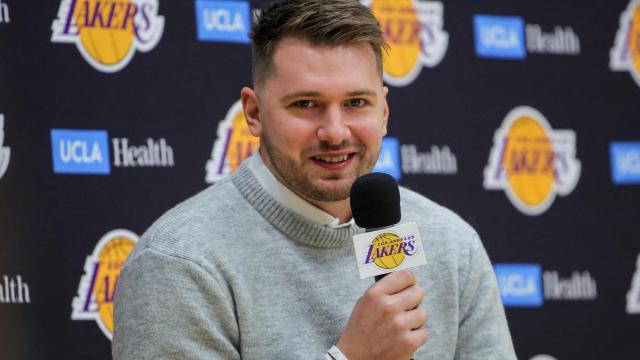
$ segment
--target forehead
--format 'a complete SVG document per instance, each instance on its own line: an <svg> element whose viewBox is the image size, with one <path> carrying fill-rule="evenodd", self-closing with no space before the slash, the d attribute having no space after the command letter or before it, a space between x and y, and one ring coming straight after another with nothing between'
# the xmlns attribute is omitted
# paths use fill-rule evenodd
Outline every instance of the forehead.
<svg viewBox="0 0 640 360"><path fill-rule="evenodd" d="M355 83L359 83L358 87L381 87L382 83L378 76L376 59L375 54L369 43L363 42L335 46L313 45L302 39L290 37L280 40L273 54L271 74L265 81L265 86L272 87L299 87L303 86L320 87L331 85L335 87L341 86L351 86Z"/></svg>

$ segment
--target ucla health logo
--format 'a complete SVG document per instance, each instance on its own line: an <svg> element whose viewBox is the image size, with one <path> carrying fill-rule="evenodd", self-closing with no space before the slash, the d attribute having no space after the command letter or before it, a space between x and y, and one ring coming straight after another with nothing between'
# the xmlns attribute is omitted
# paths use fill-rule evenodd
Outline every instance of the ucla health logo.
<svg viewBox="0 0 640 360"><path fill-rule="evenodd" d="M610 145L612 179L615 184L640 184L640 142L613 142Z"/></svg>
<svg viewBox="0 0 640 360"><path fill-rule="evenodd" d="M441 62L447 50L449 37L447 32L443 30L443 16L444 8L442 3L437 1L403 0L362 0L361 2L370 8L380 24L385 41L390 45L389 51L383 54L384 82L394 86L405 86L411 83L417 78L423 67L435 67Z"/></svg>
<svg viewBox="0 0 640 360"><path fill-rule="evenodd" d="M589 271L572 271L569 277L562 277L558 271L552 270L547 270L543 272L539 264L496 264L494 267L502 300L506 307L541 307L545 301L592 301L597 299L597 284Z"/></svg>
<svg viewBox="0 0 640 360"><path fill-rule="evenodd" d="M456 175L458 170L456 157L451 151L449 147L445 145L441 147L434 145L431 146L429 151L420 151L416 145L412 144L404 144L400 145L398 139L393 137L384 137L377 162L372 171L386 173L392 176L400 182L402 174L413 175Z"/></svg>
<svg viewBox="0 0 640 360"><path fill-rule="evenodd" d="M101 130L83 130L51 129L51 141L53 161L53 169L55 173L80 174L110 174L111 170L108 143L108 135L107 131Z"/></svg>
<svg viewBox="0 0 640 360"><path fill-rule="evenodd" d="M488 164L484 170L484 188L488 190L503 190L516 208L526 215L538 215L543 213L551 206L557 195L566 196L573 191L580 177L581 163L576 157L576 136L573 130L553 130L544 115L529 106L519 106L508 113L499 129L495 132L493 146L490 152Z"/></svg>
<svg viewBox="0 0 640 360"><path fill-rule="evenodd" d="M619 26L615 39L615 43L610 53L610 69L614 71L629 71L636 83L640 86L640 0L631 0L628 5L625 11L620 15Z"/></svg>
<svg viewBox="0 0 640 360"><path fill-rule="evenodd" d="M89 0L61 0L57 19L53 21L51 41L55 43L68 43L75 44L78 50L87 62L99 71L110 73L116 72L127 66L136 51L147 52L155 48L162 35L164 27L164 17L158 15L159 4L157 0L117 0L111 1Z"/></svg>
<svg viewBox="0 0 640 360"><path fill-rule="evenodd" d="M8 167L11 153L11 148L3 146L4 138L4 114L0 114L0 179L5 174Z"/></svg>
<svg viewBox="0 0 640 360"><path fill-rule="evenodd" d="M23 279L21 275L14 276L6 275L2 275L0 278L0 304L27 304L31 303L30 291L27 283Z"/></svg>
<svg viewBox="0 0 640 360"><path fill-rule="evenodd" d="M524 36L524 20L520 17L497 16L485 15L475 15L473 19L474 24L475 44L476 54L481 57L489 57L513 59L524 59L526 55Z"/></svg>
<svg viewBox="0 0 640 360"><path fill-rule="evenodd" d="M401 178L401 173L399 157L399 143L397 138L393 137L386 137L382 139L381 149L376 163L372 171L386 173L394 177L399 182Z"/></svg>
<svg viewBox="0 0 640 360"><path fill-rule="evenodd" d="M106 337L112 340L113 330L113 299L117 282L123 265L128 256L133 249L138 240L138 236L133 232L122 229L118 229L109 232L103 236L97 244L92 254L87 257L84 266L84 274L81 278L78 288L78 294L72 301L71 320L91 320L95 321Z"/></svg>
<svg viewBox="0 0 640 360"><path fill-rule="evenodd" d="M196 10L197 34L199 40L204 41L213 41L243 43L250 43L249 32L251 26L250 7L248 1L235 1L197 0L195 4Z"/></svg>
<svg viewBox="0 0 640 360"><path fill-rule="evenodd" d="M523 18L515 16L475 15L473 20L474 28L475 51L478 57L512 59L521 60L526 58L528 53L550 55L580 55L580 39L571 26L554 26L553 31L546 31L538 24L525 24Z"/></svg>
<svg viewBox="0 0 640 360"><path fill-rule="evenodd" d="M242 102L239 100L231 106L224 119L218 125L217 136L212 149L211 158L207 161L206 168L206 176L205 181L208 183L213 183L237 171L241 162L251 156L259 148L259 139L253 136L250 132L246 122L242 108Z"/></svg>
<svg viewBox="0 0 640 360"><path fill-rule="evenodd" d="M538 307L542 306L544 301L543 297L542 278L541 267L537 264L496 264L494 267L502 300L504 305L510 307Z"/></svg>

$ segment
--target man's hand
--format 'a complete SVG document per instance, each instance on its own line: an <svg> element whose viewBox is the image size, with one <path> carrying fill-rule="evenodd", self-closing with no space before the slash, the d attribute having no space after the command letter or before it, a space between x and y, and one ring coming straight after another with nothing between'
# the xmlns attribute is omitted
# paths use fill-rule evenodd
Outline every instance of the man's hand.
<svg viewBox="0 0 640 360"><path fill-rule="evenodd" d="M424 298L424 291L416 285L416 278L407 270L388 274L369 288L356 304L341 337L336 345L349 360L370 359L410 359L416 349L427 342L427 334L425 330L420 328L427 322L428 316L426 311L418 307Z"/></svg>

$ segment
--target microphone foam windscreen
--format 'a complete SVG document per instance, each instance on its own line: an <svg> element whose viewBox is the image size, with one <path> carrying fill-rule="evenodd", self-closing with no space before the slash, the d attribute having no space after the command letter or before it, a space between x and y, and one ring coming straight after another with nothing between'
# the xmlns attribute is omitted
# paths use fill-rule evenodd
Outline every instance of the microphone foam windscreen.
<svg viewBox="0 0 640 360"><path fill-rule="evenodd" d="M370 173L360 177L353 183L350 194L350 202L353 216L356 223L359 227L370 229L395 225L399 222L401 217L399 188L396 180L390 175L383 173Z"/></svg>

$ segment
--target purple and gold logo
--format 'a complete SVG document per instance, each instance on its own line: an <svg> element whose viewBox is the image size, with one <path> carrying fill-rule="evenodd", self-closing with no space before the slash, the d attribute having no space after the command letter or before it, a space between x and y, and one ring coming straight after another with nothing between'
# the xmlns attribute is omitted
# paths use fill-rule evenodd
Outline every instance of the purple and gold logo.
<svg viewBox="0 0 640 360"><path fill-rule="evenodd" d="M375 237L368 249L367 255L365 259L365 264L373 263L382 269L393 269L401 265L406 256L413 256L417 250L415 235L410 235L403 238L394 233L386 232Z"/></svg>
<svg viewBox="0 0 640 360"><path fill-rule="evenodd" d="M214 143L212 150L211 156L206 165L206 176L205 181L208 183L213 183L227 176L236 172L240 165L240 163L252 155L259 148L259 138L254 137L250 132L242 109L242 102L239 100L231 106L224 119L219 123L217 131L217 138Z"/></svg>
<svg viewBox="0 0 640 360"><path fill-rule="evenodd" d="M421 240L417 224L413 222L392 227L381 230L358 234L353 236L354 246L359 274L361 279L426 264L426 259Z"/></svg>
<svg viewBox="0 0 640 360"><path fill-rule="evenodd" d="M138 236L133 232L122 229L117 229L109 232L102 237L96 246L92 254L87 257L84 268L84 274L80 281L78 289L78 296L73 299L71 320L91 320L95 321L106 337L112 340L113 332L113 300L116 286L122 266L138 240Z"/></svg>
<svg viewBox="0 0 640 360"><path fill-rule="evenodd" d="M406 0L363 0L362 3L370 8L380 24L383 32L384 39L390 46L389 51L383 54L384 81L392 86L405 86L411 83L417 78L423 67L435 67L440 63L446 52L448 45L448 33L443 30L443 3L436 1Z"/></svg>
<svg viewBox="0 0 640 360"><path fill-rule="evenodd" d="M164 17L158 15L159 0L61 0L57 19L53 21L51 41L55 43L70 43L75 44L78 50L87 62L97 70L108 73L116 72L127 66L136 51L148 52L156 46L162 35L164 27Z"/></svg>
<svg viewBox="0 0 640 360"><path fill-rule="evenodd" d="M640 0L631 0L627 8L620 16L620 25L615 38L615 44L610 53L610 69L613 71L629 71L637 84L640 85Z"/></svg>
<svg viewBox="0 0 640 360"><path fill-rule="evenodd" d="M565 196L573 191L580 177L581 163L576 157L576 136L573 130L553 130L547 120L539 111L527 106L520 106L509 112L494 136L494 144L491 150L488 164L484 170L484 188L488 190L504 190L514 206L526 215L540 215L550 207L557 195Z"/></svg>

